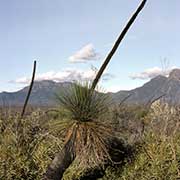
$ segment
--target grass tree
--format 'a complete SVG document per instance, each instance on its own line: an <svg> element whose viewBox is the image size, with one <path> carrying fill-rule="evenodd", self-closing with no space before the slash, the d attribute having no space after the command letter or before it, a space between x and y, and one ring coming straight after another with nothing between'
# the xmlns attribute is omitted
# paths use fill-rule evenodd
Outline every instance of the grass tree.
<svg viewBox="0 0 180 180"><path fill-rule="evenodd" d="M80 84L73 84L71 88L67 92L67 90L58 97L59 102L60 102L62 107L68 111L69 117L66 119L60 121L54 125L61 135L64 135L64 147L62 150L55 158L48 169L47 173L49 179L58 179L62 176L64 171L72 162L76 157L80 163L79 166L84 167L94 167L104 163L106 161L111 159L108 152L108 142L112 136L113 132L111 128L107 124L100 122L99 118L108 111L108 106L110 102L108 97L102 93L101 94L96 92L90 88L90 83L83 86ZM55 176L54 168L58 167L57 171Z"/></svg>
<svg viewBox="0 0 180 180"><path fill-rule="evenodd" d="M112 49L105 60L92 83L88 83L84 85L80 84L74 84L67 92L67 90L57 98L61 102L62 107L68 111L70 115L68 119L61 121L56 125L60 130L64 136L64 146L61 151L55 157L47 169L47 171L45 174L44 179L49 180L58 180L62 178L64 172L68 168L75 158L78 158L79 162L79 166L85 167L92 167L99 166L104 164L108 161L111 161L111 157L109 153L109 146L113 138L113 131L110 125L104 123L100 120L103 115L107 112L109 105L109 101L106 95L99 93L95 91L97 85L105 69L121 42L128 30L135 20L137 16L143 8L147 0L143 0L135 12L130 19L115 43Z"/></svg>

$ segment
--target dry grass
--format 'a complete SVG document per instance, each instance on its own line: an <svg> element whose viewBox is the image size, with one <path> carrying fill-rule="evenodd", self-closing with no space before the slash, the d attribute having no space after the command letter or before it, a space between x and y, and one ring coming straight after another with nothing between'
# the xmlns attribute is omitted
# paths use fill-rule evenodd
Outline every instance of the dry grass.
<svg viewBox="0 0 180 180"><path fill-rule="evenodd" d="M32 113L23 119L20 119L18 113L4 112L0 112L0 155L1 153L0 160L0 179L5 180L11 180L28 179L26 180L42 179L42 176L48 164L51 160L51 158L55 153L61 149L62 142L57 138L53 135L48 132L45 123L47 119L42 112L37 110Z"/></svg>
<svg viewBox="0 0 180 180"><path fill-rule="evenodd" d="M128 180L130 179L135 180L147 180L151 179L160 180L175 180L180 178L180 139L179 125L180 119L180 111L179 107L172 107L167 104L162 104L159 102L155 102L152 106L149 112L146 116L144 120L146 121L146 125L144 133L141 139L141 143L136 149L137 153L135 158L133 162L127 162L124 167L108 168L105 175L101 180L110 180L108 179L115 180L121 179Z"/></svg>
<svg viewBox="0 0 180 180"><path fill-rule="evenodd" d="M40 111L34 111L19 122L19 114L8 111L0 112L0 179L5 180L18 180L22 179L33 180L41 180L44 172L56 153L61 150L62 146L71 139L73 139L73 145L71 149L75 159L71 165L64 174L63 180L76 179L82 176L89 170L98 167L101 169L107 163L112 161L109 151L109 145L116 133L110 124L113 115L117 116L113 110L110 115L103 112L99 117L91 115L91 119L71 119L75 116L67 109L63 109L62 113L52 111L49 115ZM103 180L115 180L122 179L127 180L131 179L138 180L160 179L174 180L180 178L180 135L179 131L180 119L180 108L157 102L152 105L151 109L147 112L140 108L135 107L128 110L122 107L118 115L118 120L114 119L118 123L122 123L120 119L125 121L136 122L139 120L145 121L144 134L141 134L140 143L136 148L137 153L134 160L126 163L125 166L120 165L110 166L107 169ZM132 130L136 131L137 124L136 123L123 132L129 131L128 138ZM121 125L116 124L117 127L121 127ZM90 117L87 112L86 114ZM122 108L124 109L122 113Z"/></svg>

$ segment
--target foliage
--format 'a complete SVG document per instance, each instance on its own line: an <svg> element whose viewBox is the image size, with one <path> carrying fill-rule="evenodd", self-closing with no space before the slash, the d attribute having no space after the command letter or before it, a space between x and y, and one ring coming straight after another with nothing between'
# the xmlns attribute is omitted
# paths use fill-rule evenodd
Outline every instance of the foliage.
<svg viewBox="0 0 180 180"><path fill-rule="evenodd" d="M64 109L60 109L46 113L40 110L34 111L20 121L19 115L15 112L5 111L7 112L0 111L0 179L5 180L18 180L23 179L36 180L40 180L48 165L53 158L56 152L59 152L69 135L75 130L76 134L75 145L75 151L77 155L74 161L64 174L63 179L66 180L80 178L103 162L110 158L108 157L109 153L106 153L107 145L109 140L114 134L110 125L109 127L109 122L115 123L116 131L120 128L122 132L127 139L131 137L135 130L141 127L143 121L145 125L144 133L140 132L138 141L130 141L136 149L134 157L129 159L123 164L119 164L107 167L104 176L101 180L116 180L121 179L128 180L132 179L137 180L161 179L174 180L180 178L180 134L179 130L180 120L180 107L172 107L166 104L162 104L155 102L148 111L142 109L142 107L130 107L124 106L116 109L112 108L108 113L103 115L94 121L78 121L72 119L73 115ZM123 132L122 121L128 121L126 129ZM138 118L142 122L138 125L132 122L138 122ZM104 172L100 167L99 171Z"/></svg>
<svg viewBox="0 0 180 180"><path fill-rule="evenodd" d="M80 84L76 83L70 86L72 87L67 90L68 89L63 90L65 91L59 95L57 95L57 98L64 109L66 109L71 115L71 119L83 122L86 121L90 121L97 120L102 114L106 113L110 104L110 102L109 97L105 94L101 93L97 93L97 92L91 89L91 85L90 83Z"/></svg>
<svg viewBox="0 0 180 180"><path fill-rule="evenodd" d="M0 117L0 155L1 153L0 160L0 179L5 180L10 180L15 179L13 180L28 179L26 180L42 179L42 175L46 169L47 165L51 160L51 157L54 156L55 152L59 151L62 143L60 140L46 131L45 122L46 120L44 116L41 111L37 111L32 113L24 119L20 119L18 114L13 114L10 112L7 113L1 112Z"/></svg>
<svg viewBox="0 0 180 180"><path fill-rule="evenodd" d="M107 167L106 174L101 180L109 180L107 179L116 180L121 179L128 180L130 179L135 180L150 180L148 179L160 180L164 179L171 180L179 179L180 177L180 134L178 130L179 128L179 108L170 107L166 104L161 104L157 102L153 104L149 113L146 118L147 122L149 123L142 138L142 142L136 149L137 154L134 160L135 161L127 162L124 167L108 168Z"/></svg>
<svg viewBox="0 0 180 180"><path fill-rule="evenodd" d="M72 153L74 154L77 168L87 168L85 169L92 168L102 165L109 160L111 160L108 150L108 145L114 134L111 126L106 123L102 118L109 110L110 101L107 95L102 93L98 93L91 89L91 83L87 83L82 85L80 84L73 84L69 91L63 91L65 92L57 97L61 105L65 110L69 112L69 117L64 121L59 121L55 126L59 133L64 135L64 144L71 140L73 141Z"/></svg>

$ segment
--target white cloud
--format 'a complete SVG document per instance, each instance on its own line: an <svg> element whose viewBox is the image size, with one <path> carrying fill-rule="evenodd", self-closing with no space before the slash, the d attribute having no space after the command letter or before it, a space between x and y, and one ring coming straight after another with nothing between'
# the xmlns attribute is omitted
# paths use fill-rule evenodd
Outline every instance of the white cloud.
<svg viewBox="0 0 180 180"><path fill-rule="evenodd" d="M83 47L73 55L69 57L69 61L72 63L84 63L88 61L92 61L97 60L100 58L99 54L97 53L93 45L94 44L87 44L87 45Z"/></svg>
<svg viewBox="0 0 180 180"><path fill-rule="evenodd" d="M57 82L64 82L81 81L89 81L94 79L96 72L91 69L87 70L73 69L69 69L71 68L56 72L54 71L50 71L45 73L39 74L37 74L35 80L38 81L47 80L51 80ZM17 79L14 81L10 81L12 82L20 84L28 84L30 82L30 78L26 77L22 77L22 78ZM112 76L114 75L108 74L110 73L105 73L102 78L104 80L109 80L114 77Z"/></svg>
<svg viewBox="0 0 180 180"><path fill-rule="evenodd" d="M145 70L145 71L135 74L130 75L130 78L133 79L139 79L144 80L151 79L159 75L168 76L171 71L176 68L175 65L174 67L168 68L164 70L162 68L156 67L150 68Z"/></svg>

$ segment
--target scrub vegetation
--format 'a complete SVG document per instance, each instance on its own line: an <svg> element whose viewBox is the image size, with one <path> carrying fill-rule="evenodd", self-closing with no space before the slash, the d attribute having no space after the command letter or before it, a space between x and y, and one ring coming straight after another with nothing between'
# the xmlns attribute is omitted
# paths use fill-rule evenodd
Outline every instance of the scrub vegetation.
<svg viewBox="0 0 180 180"><path fill-rule="evenodd" d="M97 91L97 85L104 71L121 42L148 0L142 0L139 6L128 22L124 29L120 34L111 50L107 56L92 82L86 83L72 83L71 87L65 90L56 96L59 106L52 109L38 109L27 112L26 108L32 91L35 77L36 65L35 60L32 78L29 89L22 111L15 110L4 107L0 109L0 179L5 180L57 180L61 179L68 180L116 180L120 179L129 180L147 180L151 179L158 180L180 179L180 143L179 122L180 108L168 105L157 99L145 105L129 105L125 104L126 98L118 104L112 104L111 99L108 95Z"/></svg>

